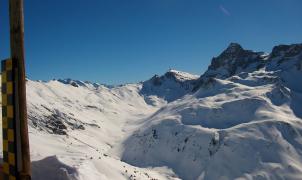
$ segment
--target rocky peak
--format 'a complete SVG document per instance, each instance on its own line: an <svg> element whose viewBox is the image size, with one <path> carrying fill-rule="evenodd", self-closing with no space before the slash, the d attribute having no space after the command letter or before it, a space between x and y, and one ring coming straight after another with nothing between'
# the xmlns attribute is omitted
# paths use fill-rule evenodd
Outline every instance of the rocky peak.
<svg viewBox="0 0 302 180"><path fill-rule="evenodd" d="M143 82L142 87L140 93L146 96L146 97L156 95L154 96L160 97L169 102L179 98L192 91L193 86L194 86L196 81L199 77L200 76L193 75L188 73L175 70L170 70L165 73L165 74L161 76L155 75L150 79L146 81Z"/></svg>
<svg viewBox="0 0 302 180"><path fill-rule="evenodd" d="M294 44L290 45L283 45L275 46L272 51L271 54L271 58L280 57L292 57L297 55L301 53L302 53L302 44Z"/></svg>
<svg viewBox="0 0 302 180"><path fill-rule="evenodd" d="M162 84L161 79L161 77L157 75L154 75L150 80L154 86L160 86Z"/></svg>
<svg viewBox="0 0 302 180"><path fill-rule="evenodd" d="M194 75L193 75L189 73L184 72L171 69L167 72L166 72L164 76L168 79L172 79L176 81L180 81L181 82L189 80L194 80L198 78L200 76Z"/></svg>
<svg viewBox="0 0 302 180"><path fill-rule="evenodd" d="M58 79L58 81L64 84L68 84L74 86L74 87L85 86L85 83L81 81L77 80L73 80L73 79L68 78L66 79Z"/></svg>
<svg viewBox="0 0 302 180"><path fill-rule="evenodd" d="M299 71L302 69L302 44L282 45L275 46L270 54L268 54L261 52L256 52L248 50L243 49L239 44L235 43L231 43L219 56L213 58L211 64L207 70L197 81L193 91L198 90L201 86L206 85L208 81L212 78L225 79L237 74L244 73L248 73L253 72L262 68L268 71L289 71L289 69L294 70L295 69Z"/></svg>
<svg viewBox="0 0 302 180"><path fill-rule="evenodd" d="M198 79L199 76L184 72L175 70L170 69L172 70L167 71L164 75L161 76L155 75L148 81L151 81L154 86L158 86L162 85L165 81L171 81L176 83L180 83L188 81L192 81Z"/></svg>
<svg viewBox="0 0 302 180"><path fill-rule="evenodd" d="M225 49L223 53L226 54L232 54L240 52L244 50L240 44L236 43L230 43L226 50Z"/></svg>
<svg viewBox="0 0 302 180"><path fill-rule="evenodd" d="M206 74L221 77L219 78L228 77L235 74L238 69L244 69L255 62L264 58L262 52L255 52L248 50L243 49L240 44L234 43L230 43L230 45L218 56L213 58L211 63Z"/></svg>
<svg viewBox="0 0 302 180"><path fill-rule="evenodd" d="M100 86L101 86L101 85L97 83L93 83L89 81L85 81L75 80L68 78L66 79L57 79L59 80L54 79L57 81L64 84L69 85L76 87L88 87L86 88L90 87L97 88ZM104 86L106 86L105 84Z"/></svg>

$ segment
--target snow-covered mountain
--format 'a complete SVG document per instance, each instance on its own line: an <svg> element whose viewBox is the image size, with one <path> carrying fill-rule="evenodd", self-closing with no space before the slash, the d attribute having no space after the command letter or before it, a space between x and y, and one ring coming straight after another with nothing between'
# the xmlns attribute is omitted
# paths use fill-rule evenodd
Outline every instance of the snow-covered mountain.
<svg viewBox="0 0 302 180"><path fill-rule="evenodd" d="M263 69L267 72L279 73L275 75L280 78L285 78L280 73L280 71L284 74L288 70L292 71L296 69L299 70L301 69L301 58L302 44L284 45L275 46L270 54L259 52L254 52L250 50L246 50L242 48L239 44L235 43L231 43L226 50L221 53L218 57L213 57L211 64L206 72L200 77L198 81L199 81L194 89L196 90L205 83L213 78L224 79L237 75L251 73ZM285 84L286 83L293 80L290 79L284 79Z"/></svg>
<svg viewBox="0 0 302 180"><path fill-rule="evenodd" d="M274 47L271 53L255 52L243 49L239 44L232 43L221 54L213 59L207 71L201 77L174 70L170 70L162 76L155 76L143 83L122 85L115 87L68 79L45 82L27 80L28 109L31 151L33 170L33 179L80 179L84 180L105 179L156 179L215 180L250 179L302 179L302 44L282 45Z"/></svg>
<svg viewBox="0 0 302 180"><path fill-rule="evenodd" d="M154 96L161 98L166 101L170 102L182 97L183 96L189 93L193 90L195 83L199 76L190 74L188 73L174 70L170 70L167 72L162 76L154 75L151 79L144 82L143 82L141 91L139 92L147 98Z"/></svg>
<svg viewBox="0 0 302 180"><path fill-rule="evenodd" d="M142 128L136 131L124 144L126 148L122 156L122 160L136 166L142 167L155 166L169 166L181 179L302 179L302 140L301 136L302 128L302 48L301 44L287 46L283 45L275 47L271 53L267 55L261 53L244 50L240 45L232 43L222 54L213 59L209 69L199 78L193 93L168 104L146 119Z"/></svg>

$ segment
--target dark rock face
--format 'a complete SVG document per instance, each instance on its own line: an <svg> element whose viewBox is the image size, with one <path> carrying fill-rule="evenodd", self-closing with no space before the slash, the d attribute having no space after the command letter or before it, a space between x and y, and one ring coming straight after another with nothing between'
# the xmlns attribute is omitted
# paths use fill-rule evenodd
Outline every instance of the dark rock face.
<svg viewBox="0 0 302 180"><path fill-rule="evenodd" d="M92 83L88 81L85 81L73 80L69 78L67 79L58 79L57 81L64 84L73 86L74 87L87 87L87 85L91 85L96 88L98 88L100 85L96 83Z"/></svg>
<svg viewBox="0 0 302 180"><path fill-rule="evenodd" d="M175 72L169 71L167 72L162 76L154 75L150 80L154 86L161 86L164 82L166 80L171 80L177 83L182 84L182 81L185 80L180 77L177 78L177 76ZM178 79L179 78L181 79Z"/></svg>
<svg viewBox="0 0 302 180"><path fill-rule="evenodd" d="M240 45L235 43L231 43L226 50L221 53L218 57L214 57L211 62L211 64L209 67L209 69L213 69L214 70L219 68L220 67L230 64L231 61L239 60L238 59L247 55L248 55L248 51L247 53Z"/></svg>
<svg viewBox="0 0 302 180"><path fill-rule="evenodd" d="M72 115L63 113L56 109L52 110L49 109L44 106L41 106L47 110L52 113L49 115L45 115L39 116L32 111L29 111L28 116L28 118L32 121L30 121L34 127L40 130L45 130L49 132L50 133L61 135L67 135L68 129L77 130L85 130L85 125L95 126L92 124L85 124L81 122L77 119L71 116L74 116Z"/></svg>
<svg viewBox="0 0 302 180"><path fill-rule="evenodd" d="M292 57L297 55L301 53L302 51L302 44L295 44L291 45L283 45L275 46L272 51L271 56L271 58L274 58L279 56L288 57Z"/></svg>
<svg viewBox="0 0 302 180"><path fill-rule="evenodd" d="M178 81L178 78L177 80L175 72L169 71L165 73L164 77L168 79L175 80L173 81Z"/></svg>
<svg viewBox="0 0 302 180"><path fill-rule="evenodd" d="M154 75L151 79L153 85L156 86L160 86L162 84L162 80L158 75Z"/></svg>
<svg viewBox="0 0 302 180"><path fill-rule="evenodd" d="M298 56L298 57L301 61L302 57L302 44L294 44L292 45L281 45L274 47L270 56L270 59L275 60L273 59L277 59L277 64L280 65L284 62L285 62L292 59L294 57Z"/></svg>
<svg viewBox="0 0 302 180"><path fill-rule="evenodd" d="M212 60L211 64L208 69L208 72L212 71L212 76L221 76L221 78L226 77L228 77L234 75L238 69L246 69L249 65L253 63L260 62L263 60L263 53L261 52L255 52L248 50L244 50L239 44L235 43L231 43L226 50L221 53L218 57L214 57ZM220 68L223 68L226 72L223 74L220 72L214 72Z"/></svg>
<svg viewBox="0 0 302 180"><path fill-rule="evenodd" d="M242 48L239 44L235 43L231 43L219 56L213 58L211 64L206 72L198 79L194 88L193 87L193 92L197 91L200 87L206 85L210 78L214 78L225 79L237 74L244 72L252 72L261 68L266 68L270 70L282 69L282 64L289 61L298 61L293 64L297 70L302 69L302 44L283 45L275 46L272 51L268 56L262 52L254 52L250 50L246 50Z"/></svg>
<svg viewBox="0 0 302 180"><path fill-rule="evenodd" d="M169 102L173 101L181 97L186 94L191 92L195 84L197 78L187 77L187 74L182 74L183 72L176 71L172 70L170 70L163 75L161 76L156 75L154 76L150 79L142 83L143 86L140 92L142 95L147 96L145 97L154 95L162 98Z"/></svg>
<svg viewBox="0 0 302 180"><path fill-rule="evenodd" d="M51 131L55 134L61 135L65 135L67 134L66 131L67 128L62 121L59 120L57 116L53 115L48 117L49 120L47 121L46 126L48 129L53 130Z"/></svg>
<svg viewBox="0 0 302 180"><path fill-rule="evenodd" d="M72 129L78 129L83 130L85 129L83 125L77 123L77 120L63 113L57 114L59 113L53 113L52 115L48 116L45 117L46 120L45 127L52 131L55 134L62 135L66 135L67 133L66 131L69 126Z"/></svg>
<svg viewBox="0 0 302 180"><path fill-rule="evenodd" d="M71 85L75 87L79 87L79 86L76 82L72 82Z"/></svg>

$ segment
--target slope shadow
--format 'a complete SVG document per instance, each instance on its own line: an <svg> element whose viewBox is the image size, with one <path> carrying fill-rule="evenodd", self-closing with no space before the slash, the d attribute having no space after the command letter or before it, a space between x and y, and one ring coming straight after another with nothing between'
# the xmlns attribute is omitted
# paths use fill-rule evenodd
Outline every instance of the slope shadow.
<svg viewBox="0 0 302 180"><path fill-rule="evenodd" d="M292 98L291 96L292 100L290 104L290 107L295 115L299 118L302 118L302 108L301 110L302 104L302 94L296 93L296 92L291 94Z"/></svg>
<svg viewBox="0 0 302 180"><path fill-rule="evenodd" d="M59 161L56 156L50 156L41 160L32 162L32 179L35 180L73 180L77 179L78 173L76 169L77 168L71 167Z"/></svg>
<svg viewBox="0 0 302 180"><path fill-rule="evenodd" d="M201 106L196 109L192 108L187 108L182 110L178 112L181 116L181 122L186 125L199 125L206 128L225 129L230 128L244 123L248 123L262 118L258 113L259 109L264 108L268 108L269 106L266 101L261 99L255 98L244 98L246 99L232 100L234 101L225 102L219 107L215 107Z"/></svg>
<svg viewBox="0 0 302 180"><path fill-rule="evenodd" d="M31 162L32 174L32 179L35 180L76 180L78 175L76 168L71 167L59 161L56 156L50 156L43 159L36 161ZM3 159L4 158L0 158L0 161L2 165Z"/></svg>

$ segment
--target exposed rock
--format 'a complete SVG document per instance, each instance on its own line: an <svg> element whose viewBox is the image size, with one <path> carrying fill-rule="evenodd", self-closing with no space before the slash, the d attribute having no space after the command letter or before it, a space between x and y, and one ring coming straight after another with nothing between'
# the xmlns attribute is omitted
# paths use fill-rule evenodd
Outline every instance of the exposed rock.
<svg viewBox="0 0 302 180"><path fill-rule="evenodd" d="M211 64L208 69L195 83L195 85L192 90L194 92L198 90L202 86L206 86L211 78L225 79L241 73L250 73L260 69L264 68L275 71L279 69L283 71L291 66L295 66L297 70L301 69L302 53L302 44L283 45L275 46L270 54L266 54L262 52L255 52L248 50L243 49L239 44L235 43L231 43L219 56L213 58ZM288 64L284 67L280 66L287 61L296 61L296 62L292 64Z"/></svg>
<svg viewBox="0 0 302 180"><path fill-rule="evenodd" d="M218 57L214 57L212 60L211 64L208 69L208 70L205 74L207 75L223 78L229 77L233 75L240 70L245 69L250 65L257 62L261 65L264 58L263 55L265 53L261 52L255 52L248 50L244 50L240 45L235 43L231 43L227 48L226 50L221 53Z"/></svg>

